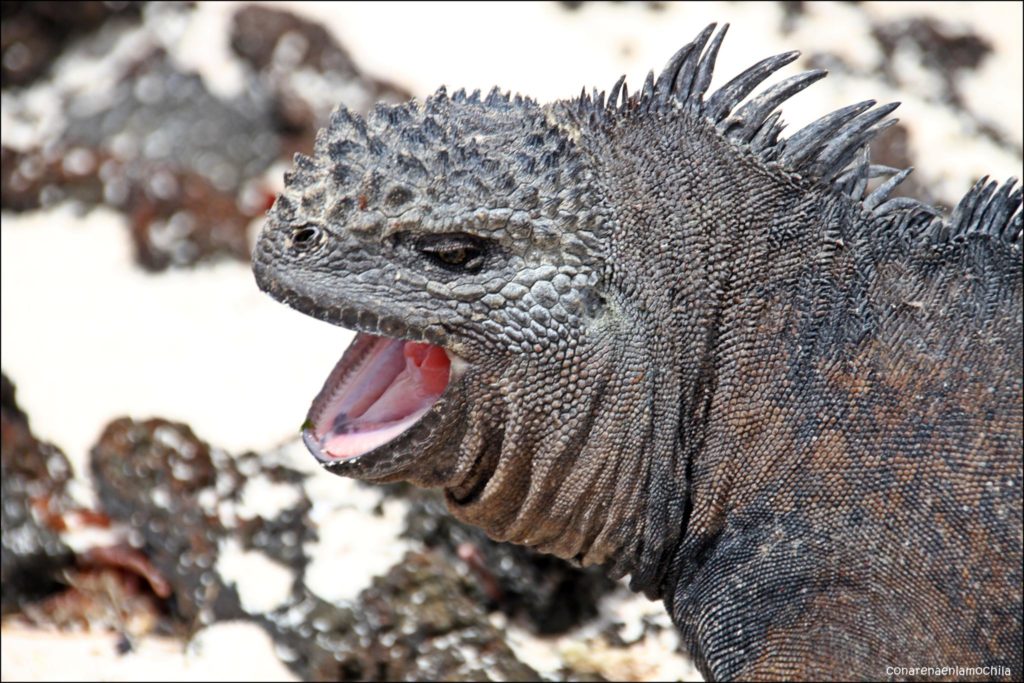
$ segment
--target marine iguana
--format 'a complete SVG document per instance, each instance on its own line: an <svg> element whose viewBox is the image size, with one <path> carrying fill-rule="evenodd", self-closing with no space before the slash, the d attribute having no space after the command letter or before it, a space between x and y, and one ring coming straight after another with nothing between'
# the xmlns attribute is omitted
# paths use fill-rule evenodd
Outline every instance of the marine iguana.
<svg viewBox="0 0 1024 683"><path fill-rule="evenodd" d="M777 106L826 74L809 70L747 97L798 52L769 56L708 95L714 63L727 28L710 25L631 95L621 77L611 90L544 105L520 95L439 90L425 101L379 107L365 119L339 108L318 136L313 157L299 155L254 250L253 268L260 288L300 311L359 332L312 404L303 433L308 448L330 472L374 482L403 480L444 490L451 513L493 536L589 565L602 564L652 599L662 599L701 671L708 678L882 678L890 666L1006 667L1014 678L1022 672L1022 191L1018 182L979 180L946 218L937 209L890 193L909 172L870 164L868 142L890 124L893 105L865 101L834 111L785 138Z"/></svg>

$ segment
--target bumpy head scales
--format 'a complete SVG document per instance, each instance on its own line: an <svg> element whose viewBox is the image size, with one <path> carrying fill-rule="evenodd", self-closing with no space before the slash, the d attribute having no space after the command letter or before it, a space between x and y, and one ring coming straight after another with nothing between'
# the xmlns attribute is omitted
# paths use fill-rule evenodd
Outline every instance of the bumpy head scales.
<svg viewBox="0 0 1024 683"><path fill-rule="evenodd" d="M317 136L314 157L297 156L295 171L287 175L283 209L298 200L305 212L316 212L324 218L366 232L394 229L395 219L441 229L447 224L485 220L494 223L498 237L523 237L520 232L527 229L536 241L572 239L572 231L555 230L555 223L573 225L587 214L588 198L583 165L570 139L546 118L545 112L532 99L502 94L496 88L485 98L459 90L449 97L443 87L421 105L415 101L395 106L379 105L366 120L340 107ZM458 206L458 215L444 209Z"/></svg>

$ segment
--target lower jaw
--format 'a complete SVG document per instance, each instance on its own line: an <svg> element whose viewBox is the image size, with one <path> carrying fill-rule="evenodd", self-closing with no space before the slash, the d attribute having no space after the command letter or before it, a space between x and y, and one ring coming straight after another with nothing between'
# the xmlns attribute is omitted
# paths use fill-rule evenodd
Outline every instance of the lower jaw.
<svg viewBox="0 0 1024 683"><path fill-rule="evenodd" d="M442 347L423 343L359 333L334 369L311 407L303 439L308 449L323 465L351 461L379 450L394 442L411 429L433 408L455 378L462 373L465 364Z"/></svg>
<svg viewBox="0 0 1024 683"><path fill-rule="evenodd" d="M331 460L347 460L357 458L373 451L393 441L412 427L429 411L429 407L415 412L405 419L389 423L360 432L335 436L319 437L309 429L304 431L307 447L313 439L321 457Z"/></svg>

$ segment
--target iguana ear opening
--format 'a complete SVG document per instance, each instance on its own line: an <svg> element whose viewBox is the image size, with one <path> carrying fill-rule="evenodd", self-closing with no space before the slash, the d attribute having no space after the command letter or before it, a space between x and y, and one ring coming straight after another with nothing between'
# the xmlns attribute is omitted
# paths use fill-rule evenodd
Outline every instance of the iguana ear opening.
<svg viewBox="0 0 1024 683"><path fill-rule="evenodd" d="M311 451L322 461L355 458L388 443L413 426L435 404L449 384L452 365L445 349L431 344L359 333L338 363L311 407L304 438Z"/></svg>

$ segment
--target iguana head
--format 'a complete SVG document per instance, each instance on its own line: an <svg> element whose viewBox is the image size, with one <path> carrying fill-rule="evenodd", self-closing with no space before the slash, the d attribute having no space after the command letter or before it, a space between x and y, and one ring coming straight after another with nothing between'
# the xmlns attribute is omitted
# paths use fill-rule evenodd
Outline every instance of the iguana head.
<svg viewBox="0 0 1024 683"><path fill-rule="evenodd" d="M603 388L601 354L609 356L608 320L603 273L609 256L601 198L584 155L573 140L569 125L531 100L493 92L485 98L460 92L449 97L443 89L422 103L378 107L366 120L339 109L319 136L312 157L299 156L254 251L254 269L259 285L273 296L313 316L358 332L311 407L302 436L310 450L331 472L377 481L407 479L424 486L445 486L452 506L497 511L492 499L501 498L502 516L506 506L526 505L531 493L531 457L552 454L546 465L564 473L589 435L591 407L582 398ZM531 532L497 522L484 525L495 534L534 542Z"/></svg>

